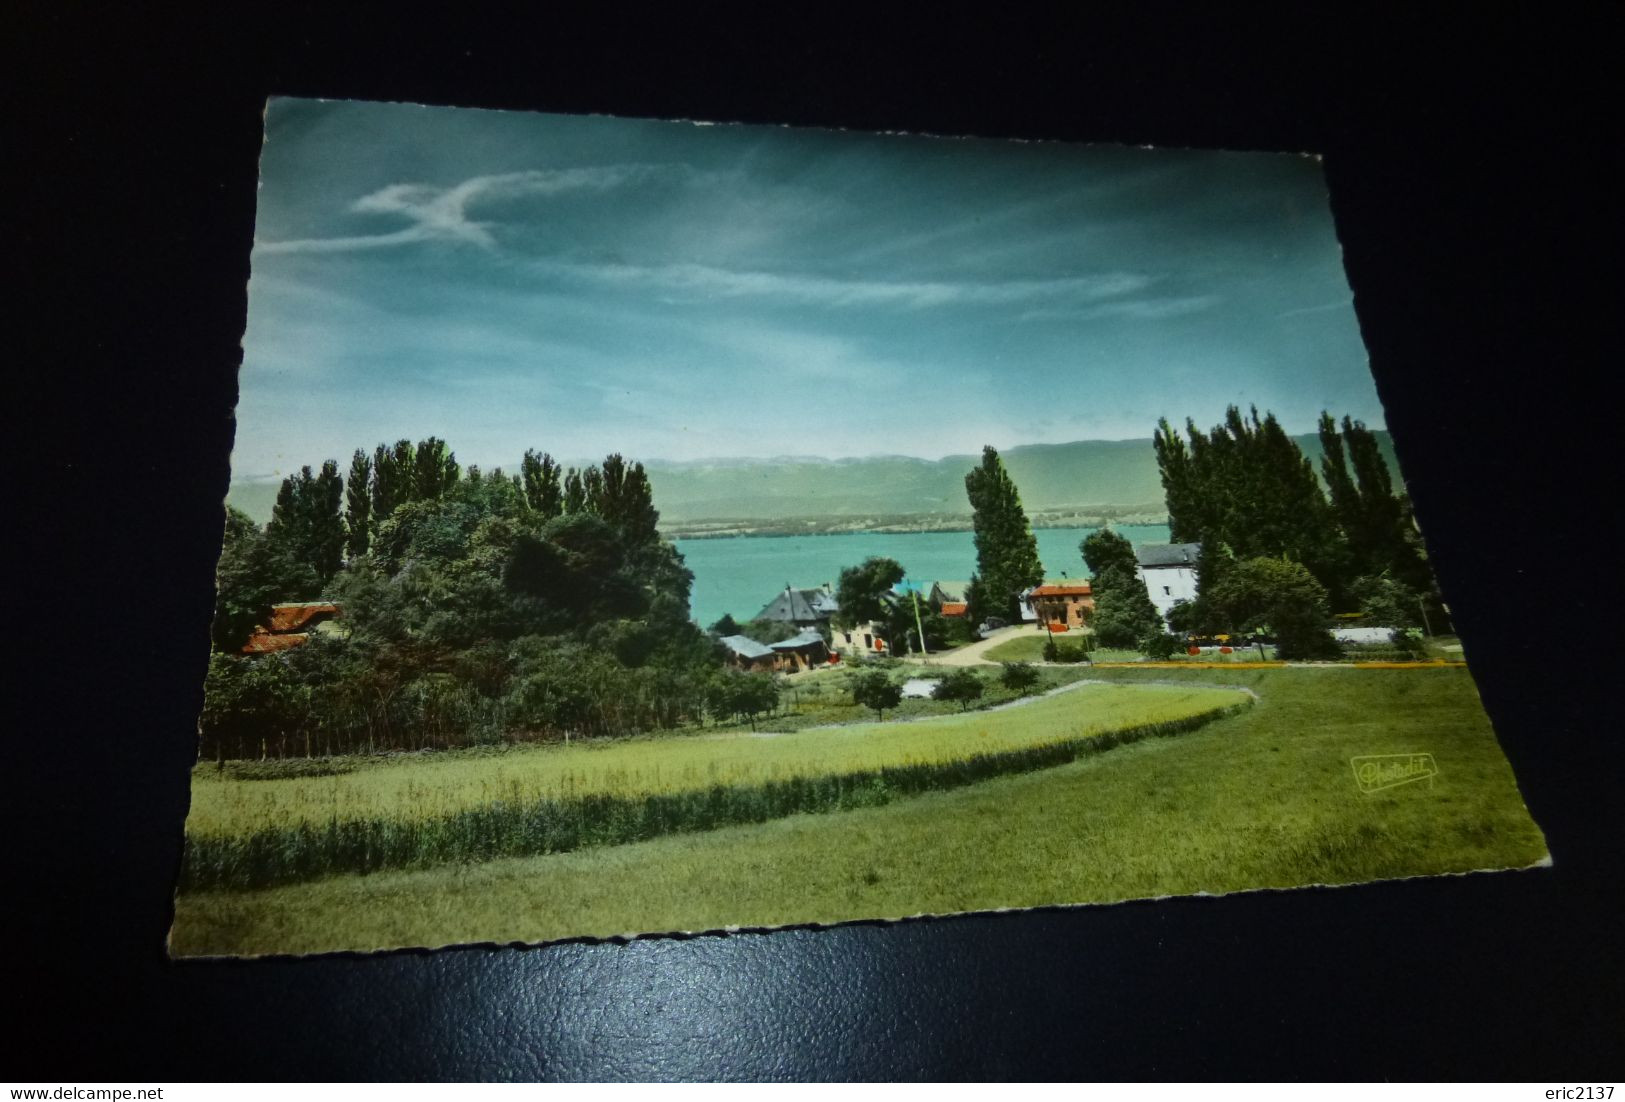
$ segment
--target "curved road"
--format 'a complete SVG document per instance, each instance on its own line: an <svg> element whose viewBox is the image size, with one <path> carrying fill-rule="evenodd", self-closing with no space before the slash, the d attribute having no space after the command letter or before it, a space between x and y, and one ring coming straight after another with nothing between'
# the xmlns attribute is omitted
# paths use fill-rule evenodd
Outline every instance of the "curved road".
<svg viewBox="0 0 1625 1102"><path fill-rule="evenodd" d="M954 667L999 664L994 660L985 657L985 652L990 648L1017 636L1025 629L1031 633L1032 628L1026 624L999 629L984 639L956 649L922 657L911 657L911 661L927 665Z"/></svg>

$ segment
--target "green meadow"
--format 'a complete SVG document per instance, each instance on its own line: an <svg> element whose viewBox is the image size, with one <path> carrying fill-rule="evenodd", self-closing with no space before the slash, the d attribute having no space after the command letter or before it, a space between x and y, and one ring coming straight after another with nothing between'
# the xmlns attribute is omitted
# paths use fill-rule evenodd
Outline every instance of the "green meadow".
<svg viewBox="0 0 1625 1102"><path fill-rule="evenodd" d="M778 734L734 732L525 748L498 755L464 753L400 756L330 774L250 780L200 767L189 824L182 886L252 888L335 874L565 851L814 811L836 811L1052 765L1132 739L1189 730L1250 702L1242 692L1202 687L1146 687L1077 683L1060 693L974 713L929 716L909 722L847 724Z"/></svg>
<svg viewBox="0 0 1625 1102"><path fill-rule="evenodd" d="M391 764L334 777L255 782L197 781L195 820L220 836L269 823L314 825L323 799L350 792L357 816L422 815L415 794L443 812L489 796L493 767L534 795L588 787L608 798L730 791L720 778L759 792L763 784L856 771L871 779L894 767L925 780L874 800L840 800L820 814L789 814L555 852L318 877L251 890L196 886L179 894L171 950L178 955L298 953L812 923L1370 880L1532 865L1546 856L1544 839L1528 816L1466 670L1261 669L1257 670L1097 670L1101 681L1013 708L906 723L864 724L761 738L738 734L552 749L496 758ZM1349 759L1363 754L1432 753L1438 776L1372 793L1359 791ZM1093 738L1104 751L1015 759L1020 767L956 776L931 770ZM1236 708L1240 688L1257 694L1256 704ZM1126 728L1147 737L1112 738Z"/></svg>

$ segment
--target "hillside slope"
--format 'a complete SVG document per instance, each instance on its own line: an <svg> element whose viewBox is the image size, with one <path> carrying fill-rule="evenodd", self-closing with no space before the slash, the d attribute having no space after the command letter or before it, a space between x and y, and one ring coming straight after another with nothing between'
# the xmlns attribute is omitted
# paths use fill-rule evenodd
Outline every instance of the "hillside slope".
<svg viewBox="0 0 1625 1102"><path fill-rule="evenodd" d="M685 462L646 461L656 503L666 523L708 519L775 520L793 517L841 517L925 514L968 515L963 479L980 457L969 453L931 460L896 455L828 460L816 458L737 459ZM1164 498L1150 437L1141 440L1093 441L1019 446L1000 452L1029 512L1112 506L1160 512ZM277 484L233 482L227 500L262 523L269 518ZM1294 438L1318 469L1321 451L1317 435L1309 434ZM1376 433L1391 466L1395 463L1387 432Z"/></svg>

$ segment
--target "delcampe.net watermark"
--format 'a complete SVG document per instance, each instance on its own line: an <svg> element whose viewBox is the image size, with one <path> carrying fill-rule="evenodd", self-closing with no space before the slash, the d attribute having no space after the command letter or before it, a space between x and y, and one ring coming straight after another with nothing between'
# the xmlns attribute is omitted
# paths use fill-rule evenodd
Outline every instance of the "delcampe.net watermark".
<svg viewBox="0 0 1625 1102"><path fill-rule="evenodd" d="M1439 769L1431 752L1356 756L1350 759L1357 785L1362 793L1370 793L1424 780L1431 784Z"/></svg>

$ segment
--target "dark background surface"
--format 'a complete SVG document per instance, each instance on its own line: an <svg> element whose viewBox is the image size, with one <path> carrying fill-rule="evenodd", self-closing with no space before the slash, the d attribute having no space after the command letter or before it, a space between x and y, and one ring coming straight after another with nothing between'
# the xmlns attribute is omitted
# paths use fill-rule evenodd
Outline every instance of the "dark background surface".
<svg viewBox="0 0 1625 1102"><path fill-rule="evenodd" d="M10 484L23 492L14 516L6 783L5 1077L54 1082L220 1079L765 1078L1618 1078L1625 1035L1618 899L1620 740L1609 650L1618 634L1617 421L1602 399L1621 362L1618 230L1618 16L1603 8L1503 19L1415 15L1375 21L1307 7L1291 23L1171 10L994 23L826 21L810 8L772 25L604 18L593 24L472 10L334 15L313 4L257 9L212 23L40 3L14 17L8 100L12 335ZM201 692L252 234L260 108L267 93L671 117L1324 153L1350 279L1391 429L1484 700L1557 863L1549 870L830 929L245 963L168 964L163 954Z"/></svg>

